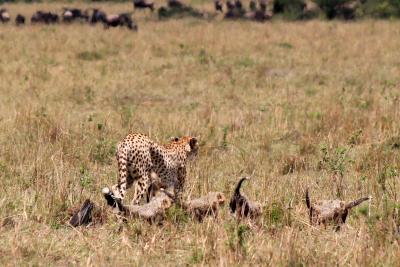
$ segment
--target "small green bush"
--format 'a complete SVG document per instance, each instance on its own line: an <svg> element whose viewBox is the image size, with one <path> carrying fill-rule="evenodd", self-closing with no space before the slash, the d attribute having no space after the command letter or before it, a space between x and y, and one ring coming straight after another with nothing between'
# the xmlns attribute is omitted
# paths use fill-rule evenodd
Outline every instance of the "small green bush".
<svg viewBox="0 0 400 267"><path fill-rule="evenodd" d="M400 17L400 1L398 0L366 0L364 4L362 5L361 9L361 13L365 16L367 16L377 18L381 18Z"/></svg>
<svg viewBox="0 0 400 267"><path fill-rule="evenodd" d="M275 14L282 14L284 18L292 20L301 19L303 18L303 13L305 6L305 2L302 0L275 0L273 4L273 10Z"/></svg>
<svg viewBox="0 0 400 267"><path fill-rule="evenodd" d="M355 10L349 7L348 4L356 1L352 0L314 0L324 13L327 19L342 18L349 19L354 17L355 11Z"/></svg>
<svg viewBox="0 0 400 267"><path fill-rule="evenodd" d="M77 58L81 60L92 61L99 60L103 58L102 54L98 53L100 52L92 51L84 51L77 54Z"/></svg>
<svg viewBox="0 0 400 267"><path fill-rule="evenodd" d="M176 224L184 224L188 223L189 219L189 217L187 213L181 208L175 205L174 205L166 211L166 217L171 221Z"/></svg>

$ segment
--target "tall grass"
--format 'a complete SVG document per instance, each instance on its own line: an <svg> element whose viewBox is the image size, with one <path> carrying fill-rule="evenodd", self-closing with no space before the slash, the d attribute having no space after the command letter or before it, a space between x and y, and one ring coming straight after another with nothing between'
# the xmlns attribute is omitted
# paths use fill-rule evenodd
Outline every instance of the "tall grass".
<svg viewBox="0 0 400 267"><path fill-rule="evenodd" d="M399 22L365 21L350 24L315 21L303 23L274 22L260 25L246 22L208 22L190 19L158 22L148 14L137 15L140 29L137 34L124 29L104 30L101 26L91 27L87 25L25 26L0 25L0 255L0 265L213 265L291 265L331 265L396 266L399 261L399 172L400 166L399 133L399 68ZM265 203L263 218L257 225L236 224L224 208L217 221L194 222L173 209L163 227L132 220L122 226L110 213L104 224L85 229L72 229L64 225L70 208L80 205L87 196L108 213L99 189L116 181L117 169L113 154L116 143L131 131L145 133L161 143L173 136L188 134L199 136L201 147L198 159L189 165L185 197L195 197L210 191L221 191L229 196L240 175L252 175L252 180L242 188L250 197ZM367 194L373 197L369 215L367 203L352 211L347 225L339 232L309 225L304 199L305 187L310 187L313 199L341 198L348 201ZM32 14L35 9L61 10L60 4L17 5L7 6L14 13ZM131 4L98 5L108 10L127 10Z"/></svg>

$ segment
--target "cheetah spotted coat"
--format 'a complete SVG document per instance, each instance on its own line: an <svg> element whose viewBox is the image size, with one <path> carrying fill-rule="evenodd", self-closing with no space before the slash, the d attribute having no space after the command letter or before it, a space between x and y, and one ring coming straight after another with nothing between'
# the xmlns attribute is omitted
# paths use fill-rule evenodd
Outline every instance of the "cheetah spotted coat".
<svg viewBox="0 0 400 267"><path fill-rule="evenodd" d="M196 155L198 150L197 138L187 136L180 138L174 138L170 143L163 145L158 144L145 135L136 133L133 133L126 136L117 146L116 157L118 164L119 175L117 184L112 187L113 194L117 198L124 199L127 190L135 183L134 189L133 204L139 204L141 200L147 193L152 182L152 174L155 173L160 179L162 184L169 188L173 188L178 200L181 199L182 192L186 177L186 161Z"/></svg>

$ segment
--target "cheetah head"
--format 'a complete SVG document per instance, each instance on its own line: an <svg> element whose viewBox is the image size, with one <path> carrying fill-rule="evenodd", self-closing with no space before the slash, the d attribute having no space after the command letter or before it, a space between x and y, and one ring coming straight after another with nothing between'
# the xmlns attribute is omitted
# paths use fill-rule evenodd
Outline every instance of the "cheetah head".
<svg viewBox="0 0 400 267"><path fill-rule="evenodd" d="M217 200L219 204L219 205L223 205L224 204L226 199L225 200L225 195L223 193L219 192L217 194Z"/></svg>
<svg viewBox="0 0 400 267"><path fill-rule="evenodd" d="M187 153L188 159L191 159L197 156L199 147L197 138L193 137L184 137L186 138L186 142L185 149Z"/></svg>
<svg viewBox="0 0 400 267"><path fill-rule="evenodd" d="M171 143L178 146L183 147L186 153L187 159L192 159L197 155L199 147L197 138L195 137L189 136L186 136L182 137L172 137L171 139Z"/></svg>

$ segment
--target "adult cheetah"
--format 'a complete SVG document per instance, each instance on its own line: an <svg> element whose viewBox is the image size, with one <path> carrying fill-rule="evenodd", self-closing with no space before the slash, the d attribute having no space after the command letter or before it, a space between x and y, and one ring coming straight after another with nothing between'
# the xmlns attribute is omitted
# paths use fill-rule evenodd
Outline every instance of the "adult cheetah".
<svg viewBox="0 0 400 267"><path fill-rule="evenodd" d="M186 176L186 161L197 155L198 149L198 143L196 138L188 136L178 138L174 138L167 144L162 145L155 142L145 135L137 133L133 133L128 135L117 145L116 156L119 172L118 183L113 186L111 190L115 198L122 200L126 196L126 191L135 183L134 189L133 204L139 204L141 200L147 193L152 182L152 174L156 174L159 178L162 184L167 188L173 188L178 201L181 200L182 192Z"/></svg>

